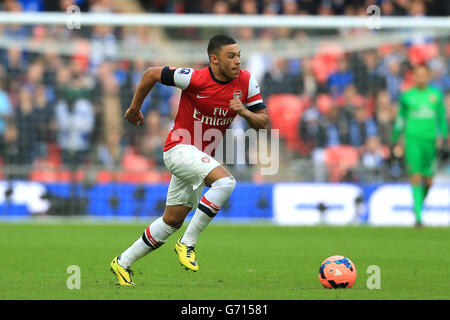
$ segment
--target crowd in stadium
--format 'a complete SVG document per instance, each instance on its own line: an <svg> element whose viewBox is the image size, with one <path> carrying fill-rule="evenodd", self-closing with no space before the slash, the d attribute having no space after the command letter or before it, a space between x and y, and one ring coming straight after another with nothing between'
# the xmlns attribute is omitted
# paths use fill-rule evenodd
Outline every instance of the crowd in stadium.
<svg viewBox="0 0 450 320"><path fill-rule="evenodd" d="M111 168L115 166L148 169L162 164L162 147L176 111L179 94L179 90L158 84L144 103L142 110L146 117L145 127L135 127L123 120L123 112L129 105L135 88L145 68L152 64L148 61L134 61L109 59L94 49L114 44L118 30L111 27L88 28L89 34L75 32L75 36L88 37L91 41L91 55L79 54L68 56L56 54L50 50L43 52L28 52L16 47L0 47L0 152L3 165L26 165L48 163L56 166L65 165L72 167L82 164L97 164ZM397 108L399 93L412 85L411 65L426 62L432 70L432 83L445 93L446 107L450 108L450 80L447 68L450 55L450 46L447 42L430 39L421 45L404 44L383 46L377 49L338 54L325 63L330 57L324 55L309 59L272 59L270 67L259 78L264 100L269 110L279 97L286 95L296 96L301 106L291 151L295 158L312 159L319 167L325 163L324 151L329 147L341 145L350 146L357 151L357 161L365 167L379 171L392 159L389 148L391 131ZM402 15L441 15L449 1L385 1L312 0L264 1L251 0L239 1L139 1L145 10L153 12L200 13L321 14L354 15L373 3L381 4L383 14ZM104 0L92 1L72 1L0 0L0 9L7 11L49 11L64 10L68 5L77 4L85 11L119 11L117 1ZM49 36L65 41L74 36L66 28L15 26L1 26L0 37L15 39L28 37L35 41ZM399 173L389 172L391 178ZM131 33L120 35L126 39ZM317 179L322 179L319 168ZM338 174L337 179L346 179Z"/></svg>
<svg viewBox="0 0 450 320"><path fill-rule="evenodd" d="M444 0L331 0L151 0L139 0L142 9L149 12L172 13L186 13L191 14L195 13L216 14L277 14L338 15L366 15L366 8L370 5L379 5L384 15L415 15L444 16L448 15L450 8L448 1ZM71 3L79 6L82 11L119 11L118 2L122 2L129 6L130 1L98 0L1 0L0 4L4 10L14 11L18 10L31 11L56 11L65 10Z"/></svg>

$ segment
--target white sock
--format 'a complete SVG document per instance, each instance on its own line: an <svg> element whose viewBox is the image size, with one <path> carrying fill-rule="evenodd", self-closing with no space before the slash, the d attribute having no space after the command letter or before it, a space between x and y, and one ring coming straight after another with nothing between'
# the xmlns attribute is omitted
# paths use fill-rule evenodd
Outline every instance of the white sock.
<svg viewBox="0 0 450 320"><path fill-rule="evenodd" d="M210 189L205 194L200 201L192 219L189 224L181 240L181 242L189 246L195 246L200 232L205 229L207 225L211 222L214 217L231 194L236 184L234 177L226 177L217 180L212 184Z"/></svg>
<svg viewBox="0 0 450 320"><path fill-rule="evenodd" d="M135 261L144 256L150 252L158 248L166 242L170 235L174 233L178 229L168 225L164 222L162 216L151 223L145 230L142 236L138 239L126 250L121 254L118 263L125 268L130 267Z"/></svg>

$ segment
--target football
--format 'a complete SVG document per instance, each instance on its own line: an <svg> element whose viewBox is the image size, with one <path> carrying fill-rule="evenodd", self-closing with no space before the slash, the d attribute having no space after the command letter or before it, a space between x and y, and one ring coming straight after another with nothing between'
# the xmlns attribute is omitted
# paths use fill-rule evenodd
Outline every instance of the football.
<svg viewBox="0 0 450 320"><path fill-rule="evenodd" d="M321 265L319 269L319 279L321 283L324 288L332 289L343 288L350 288L354 285L357 275L356 268L354 264L351 260L346 257L339 255L334 255L324 260Z"/></svg>

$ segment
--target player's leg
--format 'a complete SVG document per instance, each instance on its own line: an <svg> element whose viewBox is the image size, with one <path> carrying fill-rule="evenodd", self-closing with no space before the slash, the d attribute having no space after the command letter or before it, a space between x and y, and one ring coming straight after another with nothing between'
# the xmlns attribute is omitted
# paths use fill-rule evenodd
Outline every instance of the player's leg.
<svg viewBox="0 0 450 320"><path fill-rule="evenodd" d="M209 173L205 179L205 184L211 188L201 198L201 192L197 194L197 198L198 204L193 217L190 222L184 234L177 242L175 246L175 250L179 257L180 262L185 268L196 272L199 268L196 258L195 245L200 234L209 224L216 215L220 208L229 197L235 186L235 179L224 167L218 166Z"/></svg>
<svg viewBox="0 0 450 320"><path fill-rule="evenodd" d="M166 206L163 216L160 217L153 221L144 231L141 237L135 241L132 245L119 256L118 263L128 269L135 261L162 246L173 233L181 227L186 216L190 212L191 208L183 205L176 205L174 206Z"/></svg>
<svg viewBox="0 0 450 320"><path fill-rule="evenodd" d="M203 231L216 215L222 206L229 197L234 189L236 184L234 177L222 166L218 166L211 171L205 178L205 185L210 187L209 189L200 200L194 215L182 237L180 242L188 246L195 247L199 234Z"/></svg>
<svg viewBox="0 0 450 320"><path fill-rule="evenodd" d="M426 174L423 179L423 187L424 189L423 200L422 213L425 202L426 199L430 189L433 183L433 176L431 175ZM421 222L416 226L422 226L423 224L422 222L423 218L422 219L421 217ZM422 214L422 218L423 216L423 212Z"/></svg>
<svg viewBox="0 0 450 320"><path fill-rule="evenodd" d="M173 233L178 230L191 208L183 206L166 206L164 214L149 225L138 239L120 255L114 258L111 264L111 270L116 274L121 285L134 285L132 278L133 273L130 268L134 262L162 246Z"/></svg>
<svg viewBox="0 0 450 320"><path fill-rule="evenodd" d="M423 151L419 142L415 139L410 137L406 137L405 142L405 157L406 165L409 175L409 179L412 190L413 202L413 208L416 220L416 225L419 226L422 224L422 212L424 197L424 188L422 179L423 157Z"/></svg>
<svg viewBox="0 0 450 320"><path fill-rule="evenodd" d="M165 215L169 217L178 217L176 218L172 218L168 221L177 221L183 216L185 217L191 209L183 206L167 206L163 216L152 222L144 231L141 237L140 237L128 248L121 254L113 259L111 263L111 269L117 276L121 285L133 285L132 277L133 273L130 268L134 262L162 246L173 233L179 228L178 223L174 225L165 221L164 216Z"/></svg>
<svg viewBox="0 0 450 320"><path fill-rule="evenodd" d="M144 256L150 252L157 249L167 241L168 237L181 227L187 215L192 209L194 205L191 200L193 191L192 186L176 176L172 176L169 186L167 194L166 206L163 215L151 223L144 231L141 237L135 241L133 245L120 255L119 263L126 268L130 267L136 260Z"/></svg>
<svg viewBox="0 0 450 320"><path fill-rule="evenodd" d="M236 184L234 177L222 166L213 158L202 152L196 148L191 146L189 150L189 156L185 158L189 165L190 170L194 171L201 184L211 188L201 198L201 190L194 191L194 198L196 210L183 236L177 242L175 248L180 260L181 264L193 271L198 271L198 266L194 249L200 233L205 229L215 216L232 192ZM194 188L199 183L195 182ZM195 181L195 179L190 180Z"/></svg>
<svg viewBox="0 0 450 320"><path fill-rule="evenodd" d="M418 174L414 174L410 176L410 183L412 188L414 213L416 218L416 225L421 225L422 223L422 213L424 198L424 187L422 181L422 175Z"/></svg>
<svg viewBox="0 0 450 320"><path fill-rule="evenodd" d="M433 183L433 177L435 173L437 162L437 156L438 158L436 144L434 140L430 141L426 140L422 142L423 165L422 169L423 181L423 203L425 200ZM421 225L423 219L421 219ZM423 217L423 212L422 215Z"/></svg>
<svg viewBox="0 0 450 320"><path fill-rule="evenodd" d="M422 173L424 177L424 200L428 194L430 188L431 188L433 181L433 177L436 171L437 159L438 157L436 144L434 140L430 141L423 141L423 164Z"/></svg>
<svg viewBox="0 0 450 320"><path fill-rule="evenodd" d="M134 284L131 279L132 273L130 267L134 262L162 246L172 234L180 228L186 216L191 210L193 206L191 199L192 190L192 186L175 176L172 176L168 189L166 205L163 215L154 221L146 228L141 236L128 248L111 262L111 269L117 276L121 285L127 285Z"/></svg>

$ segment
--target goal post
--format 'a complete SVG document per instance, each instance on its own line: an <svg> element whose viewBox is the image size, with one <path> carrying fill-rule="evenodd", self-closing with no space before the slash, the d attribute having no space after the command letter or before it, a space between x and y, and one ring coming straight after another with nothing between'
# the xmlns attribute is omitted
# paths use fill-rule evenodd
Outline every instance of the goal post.
<svg viewBox="0 0 450 320"><path fill-rule="evenodd" d="M303 15L281 16L243 15L172 14L157 14L153 13L141 14L134 14L88 13L70 10L66 13L14 13L0 12L0 24L45 25L64 25L68 23L76 22L83 26L105 25L116 26L143 26L166 27L192 27L201 28L220 27L224 28L235 27L270 28L283 28L334 29L367 27L373 20L377 20L377 29L414 29L418 30L433 29L450 30L450 19L446 17L390 17L369 15L365 17L331 16L309 16Z"/></svg>

